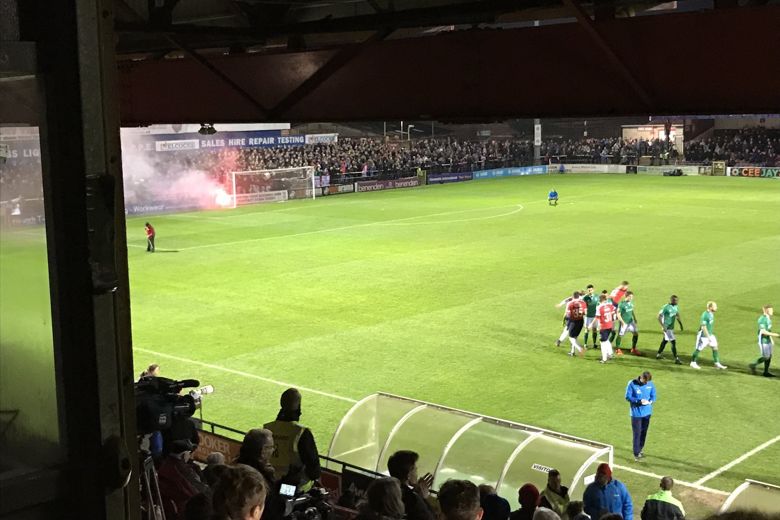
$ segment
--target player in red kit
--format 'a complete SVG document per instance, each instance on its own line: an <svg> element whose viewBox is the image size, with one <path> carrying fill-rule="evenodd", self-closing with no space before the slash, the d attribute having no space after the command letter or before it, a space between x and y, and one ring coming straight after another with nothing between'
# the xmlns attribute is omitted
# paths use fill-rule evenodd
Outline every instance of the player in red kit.
<svg viewBox="0 0 780 520"><path fill-rule="evenodd" d="M623 281L619 286L612 290L609 297L616 310L628 291L629 285L629 281ZM618 330L613 328L609 339L610 343L615 340ZM622 352L618 347L617 352L618 355L622 355Z"/></svg>
<svg viewBox="0 0 780 520"><path fill-rule="evenodd" d="M569 296L554 306L557 310L564 306L563 329L557 341L556 339L555 346L559 347L564 340L568 337L568 304L574 299L570 296Z"/></svg>
<svg viewBox="0 0 780 520"><path fill-rule="evenodd" d="M584 351L583 347L578 344L577 339L581 332L584 324L585 315L587 311L587 304L581 298L580 292L574 291L572 299L567 305L566 312L566 316L568 320L568 334L571 345L570 356L574 356L575 350L582 355Z"/></svg>
<svg viewBox="0 0 780 520"><path fill-rule="evenodd" d="M150 223L146 222L144 227L145 229L147 240L147 252L155 252L155 237L156 233L154 227Z"/></svg>
<svg viewBox="0 0 780 520"><path fill-rule="evenodd" d="M601 294L599 298L600 303L596 311L596 317L599 323L600 335L600 345L602 357L599 363L605 363L613 354L610 336L613 331L616 314L616 308L612 301L608 298L606 294Z"/></svg>

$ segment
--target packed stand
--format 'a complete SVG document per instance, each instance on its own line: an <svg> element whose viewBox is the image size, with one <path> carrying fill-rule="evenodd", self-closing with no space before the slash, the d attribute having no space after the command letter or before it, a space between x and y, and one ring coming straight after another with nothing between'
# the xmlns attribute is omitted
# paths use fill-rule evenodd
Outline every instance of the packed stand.
<svg viewBox="0 0 780 520"><path fill-rule="evenodd" d="M735 131L718 131L711 137L687 143L685 149L685 158L687 162L710 164L714 161L725 161L728 166L739 166L743 165L758 166L780 166L780 129L753 128Z"/></svg>
<svg viewBox="0 0 780 520"><path fill-rule="evenodd" d="M542 142L540 153L547 163L561 163L565 162L576 163L607 164L637 164L639 157L647 156L651 157L654 163L659 163L663 160L676 160L679 155L672 142L668 144L664 141L659 139L651 140L632 140L614 137L612 138L600 138L565 139L555 138L547 139Z"/></svg>

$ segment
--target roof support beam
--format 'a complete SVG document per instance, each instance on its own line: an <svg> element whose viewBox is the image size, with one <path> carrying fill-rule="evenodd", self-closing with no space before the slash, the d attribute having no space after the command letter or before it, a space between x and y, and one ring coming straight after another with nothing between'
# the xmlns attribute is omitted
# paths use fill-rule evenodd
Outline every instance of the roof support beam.
<svg viewBox="0 0 780 520"><path fill-rule="evenodd" d="M208 71L220 81L227 85L237 93L257 111L257 117L265 119L268 115L268 110L251 94L238 83L232 79L215 66L208 60L173 37L167 36L166 38L174 45L180 49L188 56Z"/></svg>
<svg viewBox="0 0 780 520"><path fill-rule="evenodd" d="M362 43L342 48L326 63L318 69L297 88L289 94L272 108L269 112L269 116L271 120L283 119L286 112L297 103L317 88L336 72L346 65L356 57L371 43L383 40L392 33L392 30L386 29L376 33L375 35Z"/></svg>
<svg viewBox="0 0 780 520"><path fill-rule="evenodd" d="M582 7L577 0L563 0L564 5L570 9L590 38L602 51L614 69L631 88L634 93L648 110L652 110L654 106L652 99L648 93L633 74L600 33L588 14Z"/></svg>
<svg viewBox="0 0 780 520"><path fill-rule="evenodd" d="M169 35L165 35L165 39L173 46L181 50L195 62L205 69L213 76L223 83L228 86L255 109L257 113L253 114L259 119L267 117L267 109L251 94L235 81L194 50L180 41L175 36ZM130 13L141 21L142 17L124 0L115 0L120 4ZM163 9L167 10L169 15L175 7L179 0L165 0L164 6L156 9ZM153 0L149 0L150 16L152 16ZM164 54L160 54L161 59L167 52ZM210 122L205 120L199 122Z"/></svg>

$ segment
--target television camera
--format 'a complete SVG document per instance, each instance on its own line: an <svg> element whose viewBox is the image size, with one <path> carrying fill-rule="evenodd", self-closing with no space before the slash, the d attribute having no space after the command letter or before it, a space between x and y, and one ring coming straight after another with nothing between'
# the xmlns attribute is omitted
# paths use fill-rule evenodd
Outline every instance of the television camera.
<svg viewBox="0 0 780 520"><path fill-rule="evenodd" d="M332 509L328 501L329 495L326 489L314 487L307 492L296 496L296 489L294 485L282 484L279 493L284 502L285 506L283 517L286 520L290 519L295 520L327 520Z"/></svg>
<svg viewBox="0 0 780 520"><path fill-rule="evenodd" d="M214 389L211 385L197 388L200 384L198 380L188 379L178 381L162 377L145 376L141 378L135 385L136 411L138 431L141 435L171 429L177 422L190 417L201 407L203 395L213 393ZM186 388L194 388L186 394L182 394L182 390Z"/></svg>

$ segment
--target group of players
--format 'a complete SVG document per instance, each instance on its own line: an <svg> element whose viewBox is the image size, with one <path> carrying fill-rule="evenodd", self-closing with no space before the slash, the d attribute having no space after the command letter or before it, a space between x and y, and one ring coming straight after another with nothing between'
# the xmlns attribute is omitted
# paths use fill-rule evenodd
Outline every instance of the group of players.
<svg viewBox="0 0 780 520"><path fill-rule="evenodd" d="M624 281L609 293L605 290L596 295L593 285L588 285L585 291L577 291L557 304L555 308L565 308L564 327L556 343L558 347L568 338L571 345L569 356L584 355L591 334L594 349L600 348L601 356L600 363L604 364L614 357L623 355L622 342L625 335L631 331L631 355L644 356L637 348L639 334L638 321L634 311L634 294L629 289L629 281ZM724 370L728 368L720 362L717 338L714 333L714 315L718 308L716 302L708 301L700 319L694 352L691 357L690 368L702 369L698 362L700 354L707 347L711 348L715 369ZM763 364L763 376L776 377L769 371L775 338L780 335L771 331L773 310L772 305L764 305L761 316L758 320L758 342L760 357L748 365L752 373L756 375L758 366ZM678 355L674 327L677 322L682 332L683 326L679 313L678 296L672 295L668 303L662 307L658 314L658 321L663 333L663 337L655 358L663 360L665 347L670 344L675 364L683 364ZM579 344L578 339L584 328L585 332L583 345ZM597 336L600 343L597 348Z"/></svg>

